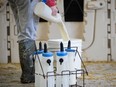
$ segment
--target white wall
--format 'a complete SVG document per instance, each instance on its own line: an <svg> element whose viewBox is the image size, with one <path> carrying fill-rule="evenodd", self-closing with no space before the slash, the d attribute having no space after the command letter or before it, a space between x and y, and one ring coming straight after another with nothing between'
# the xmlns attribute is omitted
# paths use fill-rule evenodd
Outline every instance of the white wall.
<svg viewBox="0 0 116 87"><path fill-rule="evenodd" d="M8 58L7 57L9 53L7 53L7 30L6 25L8 25L6 19L6 15L5 17L6 13L6 9L5 11L6 7L2 7L1 9L0 7L0 63L7 63L8 62Z"/></svg>
<svg viewBox="0 0 116 87"><path fill-rule="evenodd" d="M70 38L83 39L83 43L82 47L83 49L82 56L84 60L89 61L103 61L112 60L116 60L116 45L115 47L116 39L116 31L115 33L116 27L116 8L115 10L116 5L114 4L116 1L114 0L109 0L111 5L108 5L107 0L97 0L100 1L105 1L105 7L104 7L100 9L88 9L87 6L88 1L92 1L90 0L85 0L85 17L84 15L85 21L83 22L78 23L76 22L65 22L66 27L69 34ZM8 44L8 47L11 47L11 54L7 50L7 31L6 27L8 24L6 20L6 13L5 8L2 12L0 11L0 50L0 63L7 63L8 61L8 55L11 55L11 59L12 62L15 63L19 62L18 50L17 37L14 33L14 31L16 31L15 23L14 20L12 12L10 15L10 27L12 30L10 31L11 35L11 36L8 37L8 39L11 43L12 44ZM46 23L40 23L39 26L38 33L37 31L37 36L38 40L44 40L61 38L61 35L57 24L53 23L52 24ZM62 13L62 18L64 21L63 16L63 0L57 0L59 1L58 7L60 10L61 15ZM110 9L111 7L111 11L109 14L111 14L111 18L108 18L108 7ZM106 26L109 24L111 27ZM111 42L108 42L108 40L111 40ZM108 47L108 45L111 45L111 47ZM112 33L107 33L110 32Z"/></svg>

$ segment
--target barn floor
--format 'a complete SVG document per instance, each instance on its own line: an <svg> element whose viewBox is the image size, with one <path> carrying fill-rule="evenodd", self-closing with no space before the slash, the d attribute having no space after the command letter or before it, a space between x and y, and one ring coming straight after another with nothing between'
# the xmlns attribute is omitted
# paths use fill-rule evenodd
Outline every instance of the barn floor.
<svg viewBox="0 0 116 87"><path fill-rule="evenodd" d="M85 87L116 87L116 62L85 62L85 64L89 74L88 77L86 74L85 77ZM30 83L31 84L21 84L20 81L20 76L21 72L20 65L18 64L0 64L0 87L34 87L34 84Z"/></svg>

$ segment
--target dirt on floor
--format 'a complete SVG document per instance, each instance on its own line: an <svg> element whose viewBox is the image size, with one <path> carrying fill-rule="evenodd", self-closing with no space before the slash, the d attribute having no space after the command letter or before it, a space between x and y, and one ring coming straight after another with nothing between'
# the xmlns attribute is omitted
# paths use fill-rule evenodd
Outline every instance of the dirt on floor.
<svg viewBox="0 0 116 87"><path fill-rule="evenodd" d="M85 66L86 66L88 73L88 77L85 73L85 87L116 87L116 62L85 62ZM34 83L26 84L24 84L20 83L20 77L21 73L20 64L14 64L8 63L10 64L0 64L0 87L34 87ZM79 80L83 81L82 78Z"/></svg>

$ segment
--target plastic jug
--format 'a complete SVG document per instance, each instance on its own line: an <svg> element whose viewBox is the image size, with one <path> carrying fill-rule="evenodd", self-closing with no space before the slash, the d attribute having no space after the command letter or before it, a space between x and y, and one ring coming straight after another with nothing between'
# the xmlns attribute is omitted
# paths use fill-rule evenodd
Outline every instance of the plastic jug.
<svg viewBox="0 0 116 87"><path fill-rule="evenodd" d="M58 12L55 17L54 15L53 17L52 12L52 11L50 7L48 6L43 2L38 2L40 3L37 3L34 9L34 13L38 16L48 21L53 22L61 22L61 16Z"/></svg>
<svg viewBox="0 0 116 87"><path fill-rule="evenodd" d="M59 26L59 30L60 28L61 35L63 39L63 40L68 41L69 40L69 36L66 28L61 18L61 16L58 12L55 17L54 15L53 17L52 12L52 11L50 7L48 6L43 2L40 2L36 4L34 11L35 14L40 17L50 22L54 22L58 24Z"/></svg>

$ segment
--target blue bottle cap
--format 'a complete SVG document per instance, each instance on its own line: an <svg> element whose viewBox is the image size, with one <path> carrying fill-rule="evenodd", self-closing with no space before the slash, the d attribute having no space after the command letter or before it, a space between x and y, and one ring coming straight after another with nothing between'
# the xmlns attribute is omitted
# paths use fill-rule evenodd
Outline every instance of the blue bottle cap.
<svg viewBox="0 0 116 87"><path fill-rule="evenodd" d="M65 51L70 52L75 52L75 50L70 48L71 49L65 49Z"/></svg>
<svg viewBox="0 0 116 87"><path fill-rule="evenodd" d="M67 52L63 51L61 52L60 50L58 53L57 51L57 56L66 56L67 54Z"/></svg>
<svg viewBox="0 0 116 87"><path fill-rule="evenodd" d="M42 2L46 3L47 1L46 0L42 0Z"/></svg>
<svg viewBox="0 0 116 87"><path fill-rule="evenodd" d="M52 57L53 55L53 53L51 52L45 52L47 53L43 53L42 56L45 57Z"/></svg>

